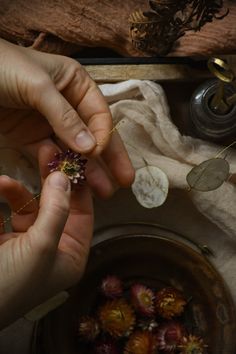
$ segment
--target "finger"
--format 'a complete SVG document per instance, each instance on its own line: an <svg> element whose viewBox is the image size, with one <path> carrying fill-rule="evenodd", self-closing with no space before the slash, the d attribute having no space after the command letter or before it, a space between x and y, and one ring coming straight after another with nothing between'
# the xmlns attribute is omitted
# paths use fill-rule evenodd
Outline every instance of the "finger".
<svg viewBox="0 0 236 354"><path fill-rule="evenodd" d="M45 144L40 147L38 154L38 158L40 174L43 181L44 181L47 176L48 176L50 172L50 168L47 164L55 159L55 155L60 152L58 147L54 144Z"/></svg>
<svg viewBox="0 0 236 354"><path fill-rule="evenodd" d="M0 234L0 245L1 245L8 241L9 240L14 239L12 238L17 238L19 234L19 233L10 232L8 233L4 233Z"/></svg>
<svg viewBox="0 0 236 354"><path fill-rule="evenodd" d="M66 175L60 172L54 172L48 176L44 183L41 196L39 214L33 226L30 230L30 234L35 247L43 251L56 251L61 236L69 213L70 199L70 185L69 180Z"/></svg>
<svg viewBox="0 0 236 354"><path fill-rule="evenodd" d="M60 241L59 248L65 252L73 256L78 262L82 262L85 264L89 251L92 237L93 229L93 204L91 194L89 188L85 186L78 188L72 192L71 202L70 209L70 213L66 224L64 229L64 233Z"/></svg>
<svg viewBox="0 0 236 354"><path fill-rule="evenodd" d="M101 153L107 145L110 139L110 132L112 128L112 118L110 110L102 94L98 87L92 81L86 93L83 98L79 103L77 107L77 110L82 119L86 122L90 130L96 138L97 146L93 152L95 156ZM102 144L99 143L102 142Z"/></svg>
<svg viewBox="0 0 236 354"><path fill-rule="evenodd" d="M94 194L103 199L106 199L111 197L117 189L118 187L108 169L102 161L102 160L97 158L97 159L90 158L87 163L86 168L86 176L87 182L92 190L93 190Z"/></svg>
<svg viewBox="0 0 236 354"><path fill-rule="evenodd" d="M111 197L117 188L117 186L112 177L110 173L104 163L98 159L90 158L85 166L86 168L85 173L87 181L90 187L97 196L105 199ZM40 174L43 180L47 177L50 172L50 168L49 168L47 163L55 159L55 156L58 152L58 148L54 145L45 145L40 148L39 155L39 160ZM75 186L72 187L75 188Z"/></svg>
<svg viewBox="0 0 236 354"><path fill-rule="evenodd" d="M12 224L13 230L18 231L27 231L28 227L32 225L35 220L37 213L38 203L36 199L21 183L7 176L0 176L0 193L6 200L14 214L12 216Z"/></svg>
<svg viewBox="0 0 236 354"><path fill-rule="evenodd" d="M88 153L92 151L96 146L96 140L86 125L81 119L76 111L70 104L56 88L51 80L44 80L41 86L41 90L39 87L36 97L34 105L36 109L38 109L41 114L47 118L52 127L54 131L61 139L67 145L73 150L79 152L84 153Z"/></svg>
<svg viewBox="0 0 236 354"><path fill-rule="evenodd" d="M48 139L43 139L39 141L29 144L25 145L22 149L22 150L26 155L34 157L38 162L39 155L39 152L42 147L46 145L50 145L55 147L57 146L51 138L46 138Z"/></svg>
<svg viewBox="0 0 236 354"><path fill-rule="evenodd" d="M16 212L22 215L34 212L37 208L38 204L36 200L33 200L29 203L28 203L33 197L32 193L31 193L19 182L7 176L3 175L1 176L0 177L0 193L7 201L9 205L13 212Z"/></svg>
<svg viewBox="0 0 236 354"><path fill-rule="evenodd" d="M108 105L104 97L96 83L91 79L89 75L83 67L77 63L77 69L76 74L74 78L71 82L62 92L63 95L71 104L77 111L82 120L85 122L95 138L97 143L102 142L104 143L102 145L98 144L96 148L93 151L93 156L100 154L102 150L104 150L110 139L109 134L112 128L112 118L110 110Z"/></svg>
<svg viewBox="0 0 236 354"><path fill-rule="evenodd" d="M121 139L117 131L114 131L111 137L111 139L107 147L103 152L102 156L114 178L117 184L122 187L129 187L133 181L135 176L135 172L127 152Z"/></svg>

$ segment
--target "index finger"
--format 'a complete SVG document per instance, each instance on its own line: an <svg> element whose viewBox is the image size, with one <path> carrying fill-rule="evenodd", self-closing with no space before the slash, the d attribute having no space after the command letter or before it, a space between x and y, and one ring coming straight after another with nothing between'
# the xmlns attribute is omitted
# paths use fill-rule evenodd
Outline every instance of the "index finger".
<svg viewBox="0 0 236 354"><path fill-rule="evenodd" d="M97 143L96 147L92 151L92 155L98 155L105 149L110 139L110 132L112 128L112 116L108 105L102 93L97 85L82 66L78 63L79 67L73 79L61 92L65 98L74 108L77 111L78 115L87 126L94 137Z"/></svg>
<svg viewBox="0 0 236 354"><path fill-rule="evenodd" d="M97 144L96 148L93 150L93 154L98 155L104 150L108 143L110 139L110 134L113 125L111 113L108 105L105 99L97 85L92 81L86 93L82 99L77 106L77 110L79 114L83 121L87 123L89 129L95 137Z"/></svg>

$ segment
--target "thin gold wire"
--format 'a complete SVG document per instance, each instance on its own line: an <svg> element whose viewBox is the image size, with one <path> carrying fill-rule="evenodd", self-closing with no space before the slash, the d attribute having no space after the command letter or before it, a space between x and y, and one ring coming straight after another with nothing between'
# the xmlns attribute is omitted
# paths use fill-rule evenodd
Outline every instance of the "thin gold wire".
<svg viewBox="0 0 236 354"><path fill-rule="evenodd" d="M41 194L42 193L39 193L31 199L16 211L13 213L8 217L4 219L3 220L0 224L0 227L4 227L5 224L12 220L13 217L18 214L23 210L31 203L35 200L39 198ZM115 125L104 139L97 143L98 146L102 146L105 142L108 136L110 136L114 131L118 129L118 127L125 121L121 120Z"/></svg>
<svg viewBox="0 0 236 354"><path fill-rule="evenodd" d="M39 194L38 194L31 199L21 207L10 215L10 216L4 219L3 220L0 224L0 227L4 227L4 226L7 222L11 221L14 216L18 214L23 210L30 204L35 200L39 198L41 194L40 192Z"/></svg>
<svg viewBox="0 0 236 354"><path fill-rule="evenodd" d="M4 227L4 226L7 222L11 221L14 216L18 214L28 206L32 202L40 197L41 193L39 193L31 199L16 211L6 218L0 223L0 227ZM104 139L99 142L97 142L97 146L102 146L105 142L108 136L109 136L116 130L117 130L120 125L124 123L124 121L122 120L115 125ZM236 144L236 140L229 145L220 151L219 152L215 157L216 158L217 158L223 153L231 147ZM191 187L189 185L188 191L191 191Z"/></svg>
<svg viewBox="0 0 236 354"><path fill-rule="evenodd" d="M103 138L100 142L96 142L98 143L95 145L100 146L104 145L104 144L109 136L115 131L117 130L120 125L124 123L124 121L122 120L118 122L111 130L107 135L105 138Z"/></svg>
<svg viewBox="0 0 236 354"><path fill-rule="evenodd" d="M236 144L236 141L233 141L232 143L220 151L215 157L216 158L217 158L224 152L234 145Z"/></svg>

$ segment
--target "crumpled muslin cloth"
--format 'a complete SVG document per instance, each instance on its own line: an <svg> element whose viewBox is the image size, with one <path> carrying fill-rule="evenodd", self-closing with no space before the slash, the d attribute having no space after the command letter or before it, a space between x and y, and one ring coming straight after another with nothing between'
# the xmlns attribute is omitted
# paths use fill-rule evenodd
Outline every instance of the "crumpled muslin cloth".
<svg viewBox="0 0 236 354"><path fill-rule="evenodd" d="M161 86L151 81L131 80L115 84L108 84L100 85L101 90L105 96L110 106L113 115L114 125L120 122L116 127L126 147L133 165L135 169L145 166L145 160L148 165L159 167L168 176L170 187L175 188L188 189L188 185L186 179L188 172L195 166L208 159L215 157L224 147L198 139L181 135L174 123L172 122L166 97L164 92ZM236 236L236 185L229 181L225 181L222 186L213 191L206 192L190 191L190 196L197 209L225 232L231 236ZM236 174L236 151L232 148L226 159L230 164L230 174Z"/></svg>
<svg viewBox="0 0 236 354"><path fill-rule="evenodd" d="M157 166L167 175L170 187L175 188L188 189L186 177L191 169L205 160L215 157L223 147L187 136L182 136L171 120L166 96L161 86L151 81L130 80L115 84L104 84L99 86L105 96L113 114L114 125L118 124L117 129L126 147L135 169L142 167L147 163L151 166ZM236 236L236 185L228 181L219 188L210 192L199 192L192 190L189 194L197 209L230 236ZM8 148L3 136L0 136L0 174L7 174L21 181L31 191L37 194L40 188L39 175L33 164L27 158L23 159L22 151ZM230 164L230 174L236 174L236 150L231 149L227 157ZM0 202L4 201L0 197Z"/></svg>

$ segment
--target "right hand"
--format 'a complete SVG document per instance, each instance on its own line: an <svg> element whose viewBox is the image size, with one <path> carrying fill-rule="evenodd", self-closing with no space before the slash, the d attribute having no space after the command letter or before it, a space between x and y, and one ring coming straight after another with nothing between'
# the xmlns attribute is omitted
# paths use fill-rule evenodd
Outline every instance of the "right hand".
<svg viewBox="0 0 236 354"><path fill-rule="evenodd" d="M128 186L132 183L134 176L134 171L122 142L116 132L111 137L112 120L109 108L100 90L82 66L76 61L68 57L44 53L32 49L17 46L0 39L0 133L6 137L11 145L25 148L36 156L40 147L55 132L62 142L73 150L86 155L90 160L88 171L88 180L93 189L102 197L106 197L112 194L116 185Z"/></svg>

